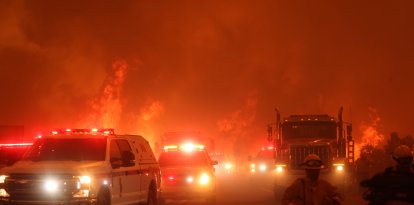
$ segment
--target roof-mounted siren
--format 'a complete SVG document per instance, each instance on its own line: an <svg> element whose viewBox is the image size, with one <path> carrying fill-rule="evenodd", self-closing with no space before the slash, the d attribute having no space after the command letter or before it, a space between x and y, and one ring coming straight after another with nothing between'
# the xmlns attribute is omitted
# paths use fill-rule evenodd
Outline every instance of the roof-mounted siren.
<svg viewBox="0 0 414 205"><path fill-rule="evenodd" d="M110 135L114 134L114 129L110 128L105 128L97 129L99 128L85 129L72 129L69 128L65 129L56 129L52 131L52 135L72 134L82 134L105 135Z"/></svg>

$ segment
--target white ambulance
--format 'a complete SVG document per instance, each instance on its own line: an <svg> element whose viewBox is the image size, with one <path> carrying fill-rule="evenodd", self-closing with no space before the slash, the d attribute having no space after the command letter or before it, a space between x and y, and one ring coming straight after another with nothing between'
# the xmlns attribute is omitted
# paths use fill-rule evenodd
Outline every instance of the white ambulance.
<svg viewBox="0 0 414 205"><path fill-rule="evenodd" d="M160 185L160 169L152 150L147 140L138 135L121 135L115 134L113 129L61 129L52 132L51 136L44 136L37 140L20 161L11 166L1 170L0 183L0 204L91 204L106 205L143 203L148 205L156 203Z"/></svg>

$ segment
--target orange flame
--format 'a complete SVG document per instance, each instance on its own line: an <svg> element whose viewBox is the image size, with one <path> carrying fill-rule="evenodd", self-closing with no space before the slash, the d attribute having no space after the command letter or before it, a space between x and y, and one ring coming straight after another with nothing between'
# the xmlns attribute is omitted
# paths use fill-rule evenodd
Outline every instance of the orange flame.
<svg viewBox="0 0 414 205"><path fill-rule="evenodd" d="M366 145L371 145L375 147L383 143L385 138L384 135L379 132L378 129L381 119L378 115L376 110L374 108L370 108L370 113L369 115L371 122L369 125L363 124L362 127L362 131L361 146Z"/></svg>
<svg viewBox="0 0 414 205"><path fill-rule="evenodd" d="M128 68L128 64L122 60L117 60L112 65L112 69L113 73L107 78L107 83L104 85L101 97L96 98L89 103L93 111L86 119L86 122L82 123L90 127L97 126L104 127L108 128L117 127L122 112L121 93L125 78Z"/></svg>
<svg viewBox="0 0 414 205"><path fill-rule="evenodd" d="M225 153L230 156L234 154L236 155L231 157L242 157L242 155L235 152L240 152L247 153L241 150L248 149L249 143L243 143L248 147L241 147L236 143L241 141L245 142L253 135L257 133L248 133L256 118L257 97L250 96L246 100L244 106L240 109L233 112L223 119L219 120L216 124L217 124L219 131L223 133L225 137L220 138L219 144L221 144L221 147L225 147L228 153ZM234 147L237 146L237 149Z"/></svg>
<svg viewBox="0 0 414 205"><path fill-rule="evenodd" d="M369 114L370 122L368 123L363 123L360 127L362 135L361 139L360 137L360 142L355 144L355 159L359 158L361 148L366 145L370 145L374 147L375 147L379 146L385 142L385 136L378 131L378 128L380 124L381 119L378 114L375 108L369 108L370 113Z"/></svg>

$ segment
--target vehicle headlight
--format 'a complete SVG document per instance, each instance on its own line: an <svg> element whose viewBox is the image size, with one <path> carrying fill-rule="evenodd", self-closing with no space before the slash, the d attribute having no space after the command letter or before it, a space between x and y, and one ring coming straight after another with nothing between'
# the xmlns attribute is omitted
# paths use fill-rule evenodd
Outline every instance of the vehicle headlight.
<svg viewBox="0 0 414 205"><path fill-rule="evenodd" d="M186 180L188 183L192 183L194 180L195 179L191 176L190 176L186 178Z"/></svg>
<svg viewBox="0 0 414 205"><path fill-rule="evenodd" d="M277 164L276 167L276 172L278 173L282 173L286 167L286 165L284 164Z"/></svg>
<svg viewBox="0 0 414 205"><path fill-rule="evenodd" d="M52 193L53 193L57 192L59 188L59 184L57 180L51 179L49 179L45 181L44 188L47 192Z"/></svg>
<svg viewBox="0 0 414 205"><path fill-rule="evenodd" d="M259 167L259 170L262 171L266 171L267 169L267 165L263 164L262 163Z"/></svg>
<svg viewBox="0 0 414 205"><path fill-rule="evenodd" d="M92 180L90 176L85 176L87 175L83 176L80 176L79 179L81 184L90 184Z"/></svg>
<svg viewBox="0 0 414 205"><path fill-rule="evenodd" d="M89 176L85 175L77 177L79 178L79 180L77 186L78 189L83 189L81 190L89 189L89 187L92 181L92 178Z"/></svg>
<svg viewBox="0 0 414 205"><path fill-rule="evenodd" d="M5 175L0 175L0 184L1 184L5 183L5 179L8 177Z"/></svg>
<svg viewBox="0 0 414 205"><path fill-rule="evenodd" d="M207 173L203 173L200 177L199 182L200 184L205 185L209 183L210 181L210 177Z"/></svg>
<svg viewBox="0 0 414 205"><path fill-rule="evenodd" d="M233 165L230 163L225 163L224 168L227 170L229 170L233 168Z"/></svg>
<svg viewBox="0 0 414 205"><path fill-rule="evenodd" d="M0 197L9 197L9 195L6 191L5 189L1 188L0 189Z"/></svg>
<svg viewBox="0 0 414 205"><path fill-rule="evenodd" d="M333 164L333 165L337 171L343 171L344 169L344 164Z"/></svg>
<svg viewBox="0 0 414 205"><path fill-rule="evenodd" d="M0 197L9 197L9 195L4 188L5 188L4 184L6 179L8 176L4 175L0 175Z"/></svg>

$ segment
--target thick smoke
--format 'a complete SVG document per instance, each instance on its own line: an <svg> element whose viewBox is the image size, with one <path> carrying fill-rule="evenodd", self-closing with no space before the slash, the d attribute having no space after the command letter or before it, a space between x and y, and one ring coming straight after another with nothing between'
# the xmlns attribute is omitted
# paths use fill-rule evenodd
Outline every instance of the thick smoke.
<svg viewBox="0 0 414 205"><path fill-rule="evenodd" d="M264 0L259 2L246 0L224 1L167 1L157 2L135 1L61 1L47 0L39 1L0 1L0 59L1 67L0 96L2 100L0 108L0 124L24 125L29 136L58 127L83 126L115 126L121 132L141 133L152 139L167 131L184 130L197 130L219 140L239 143L265 140L266 125L274 121L274 108L278 107L283 116L302 113L327 113L335 116L340 106L345 106L344 119L356 125L355 138L360 139L364 132L363 124L370 121L370 107L375 108L383 126L377 129L378 134L386 136L392 131L410 134L414 133L411 123L414 100L412 80L414 73L414 38L412 2L391 2L387 1L305 2L299 4L289 1ZM117 76L115 69L126 68L120 84L113 84ZM109 86L118 86L109 95L106 91Z"/></svg>

